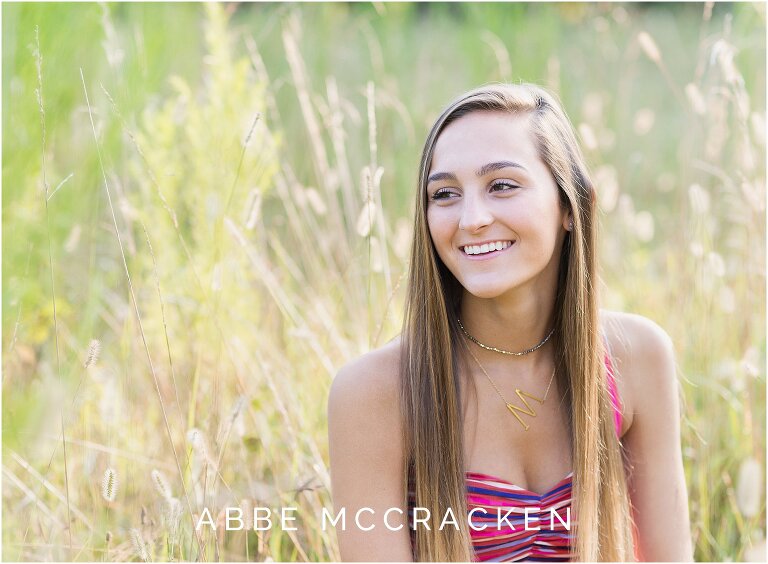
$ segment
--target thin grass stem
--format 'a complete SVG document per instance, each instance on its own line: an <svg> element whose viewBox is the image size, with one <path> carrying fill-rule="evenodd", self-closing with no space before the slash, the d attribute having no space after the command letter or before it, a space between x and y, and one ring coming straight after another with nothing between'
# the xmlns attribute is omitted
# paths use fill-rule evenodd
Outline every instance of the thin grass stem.
<svg viewBox="0 0 768 564"><path fill-rule="evenodd" d="M151 356L143 327L141 316L136 298L118 225L104 166L92 111L83 72L81 67L80 74L90 121L96 147L99 165L102 175L115 233L120 251L125 274L138 325L139 330L161 410L168 440L175 459L191 518L193 513L191 505L183 478L184 474L176 450L165 407L160 390L157 376ZM202 558L204 554L202 544L200 544L200 552L198 557Z"/></svg>
<svg viewBox="0 0 768 564"><path fill-rule="evenodd" d="M44 105L42 75L42 56L39 39L39 29L36 25L35 30L36 52L36 65L38 85L37 98L39 106L41 129L41 167L44 196L46 223L46 232L53 313L56 368L60 387L64 386L61 370L58 321L52 246L51 237L50 212L48 204L49 196L49 187L47 179L45 114ZM70 552L72 551L72 524L69 494L68 466L67 459L64 408L60 412L60 421L64 468L65 493L67 509L67 528Z"/></svg>

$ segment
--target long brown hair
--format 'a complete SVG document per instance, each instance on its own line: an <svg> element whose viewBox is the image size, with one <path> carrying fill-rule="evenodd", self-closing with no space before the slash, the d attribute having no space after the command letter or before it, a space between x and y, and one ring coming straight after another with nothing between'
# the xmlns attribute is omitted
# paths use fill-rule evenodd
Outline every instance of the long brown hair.
<svg viewBox="0 0 768 564"><path fill-rule="evenodd" d="M574 463L572 516L575 527L575 559L590 561L619 561L633 559L633 543L628 494L620 446L615 433L603 359L605 351L600 334L597 292L596 251L597 225L595 191L570 121L554 97L536 85L491 84L465 93L452 102L437 119L426 140L421 159L405 313L401 344L401 401L405 438L405 482L413 490L415 506L428 508L438 520L451 508L461 528L418 527L414 533L416 561L466 561L474 559L466 519L467 512L461 402L460 351L465 346L456 321L463 288L437 255L429 233L426 206L426 185L436 141L446 125L473 111L494 111L532 115L530 122L542 161L548 166L557 184L561 205L572 213L573 229L563 241L554 311L555 333L553 339L559 389L564 390Z"/></svg>

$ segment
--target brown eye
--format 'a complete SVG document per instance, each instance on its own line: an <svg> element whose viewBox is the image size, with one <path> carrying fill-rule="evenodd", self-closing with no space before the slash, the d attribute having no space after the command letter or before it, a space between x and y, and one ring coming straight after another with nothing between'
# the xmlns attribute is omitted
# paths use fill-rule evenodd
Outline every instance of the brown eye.
<svg viewBox="0 0 768 564"><path fill-rule="evenodd" d="M442 200L447 199L451 197L451 195L455 195L455 193L446 188L443 188L436 191L432 196L432 200Z"/></svg>
<svg viewBox="0 0 768 564"><path fill-rule="evenodd" d="M501 191L511 191L520 187L517 185L506 182L499 182L492 184L491 188L493 189L497 188Z"/></svg>

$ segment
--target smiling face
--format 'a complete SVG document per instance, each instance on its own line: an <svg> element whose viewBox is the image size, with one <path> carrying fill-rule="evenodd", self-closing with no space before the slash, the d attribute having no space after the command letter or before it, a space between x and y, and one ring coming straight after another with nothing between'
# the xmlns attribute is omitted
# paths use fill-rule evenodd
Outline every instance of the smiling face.
<svg viewBox="0 0 768 564"><path fill-rule="evenodd" d="M427 218L430 235L440 258L466 291L480 298L494 298L523 287L555 288L560 252L570 216L560 205L557 185L548 168L540 158L530 126L531 115L484 111L475 111L459 118L442 131L435 145L427 183Z"/></svg>

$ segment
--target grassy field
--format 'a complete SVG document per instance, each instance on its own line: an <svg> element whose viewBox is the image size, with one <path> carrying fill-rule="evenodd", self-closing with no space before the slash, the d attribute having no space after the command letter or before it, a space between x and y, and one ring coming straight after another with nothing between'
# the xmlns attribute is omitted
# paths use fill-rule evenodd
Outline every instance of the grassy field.
<svg viewBox="0 0 768 564"><path fill-rule="evenodd" d="M330 381L342 363L394 337L400 328L418 158L428 127L448 100L467 88L493 80L536 82L555 90L578 129L600 195L603 306L647 315L667 330L675 343L684 403L683 444L696 560L716 561L765 559L765 7L761 4L428 4L37 4L2 5L3 250L2 551L3 560L338 560L335 534L320 529L320 508L330 506L325 407ZM215 521L221 507L298 507L297 531L193 533L192 519L208 506Z"/></svg>

